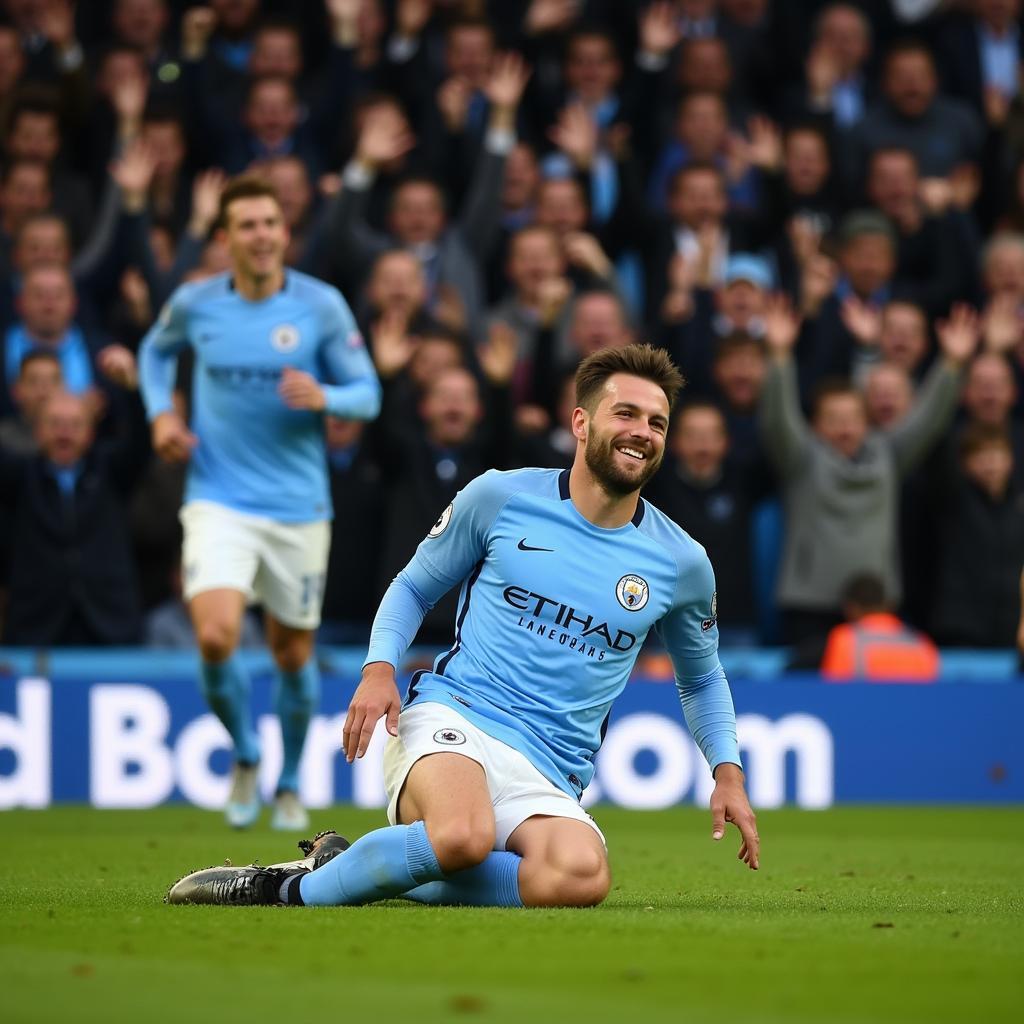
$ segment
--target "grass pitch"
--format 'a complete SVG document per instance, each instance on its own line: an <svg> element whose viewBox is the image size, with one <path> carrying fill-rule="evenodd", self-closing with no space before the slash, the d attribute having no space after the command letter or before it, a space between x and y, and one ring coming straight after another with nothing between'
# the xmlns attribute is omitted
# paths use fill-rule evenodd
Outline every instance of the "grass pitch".
<svg viewBox="0 0 1024 1024"><path fill-rule="evenodd" d="M272 862L290 857L293 840L259 828L247 833L229 833L216 815L183 808L123 813L61 808L0 814L0 1017L5 1021L201 1022L392 1021L472 1020L537 1024L552 1021L678 1022L683 1021L958 1021L1016 1018L1024 999L1023 815L1018 810L868 808L761 813L762 870L752 874L735 860L737 836L712 844L709 815L693 810L647 813L597 809L611 849L615 886L606 904L594 910L524 911L432 908L397 902L362 908L314 909L167 907L161 902L166 886L187 870L223 860ZM381 814L342 808L315 814L316 827L333 826L351 838L381 823Z"/></svg>

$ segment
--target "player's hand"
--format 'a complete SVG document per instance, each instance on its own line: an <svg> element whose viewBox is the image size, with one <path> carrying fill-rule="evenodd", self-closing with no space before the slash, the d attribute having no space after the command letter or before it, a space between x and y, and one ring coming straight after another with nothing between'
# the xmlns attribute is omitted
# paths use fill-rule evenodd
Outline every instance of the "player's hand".
<svg viewBox="0 0 1024 1024"><path fill-rule="evenodd" d="M713 820L712 838L717 842L723 838L727 822L732 822L740 831L742 840L738 855L753 871L759 869L759 838L756 828L755 816L750 806L744 787L742 770L735 764L720 764L716 770L716 785L712 795L710 804Z"/></svg>
<svg viewBox="0 0 1024 1024"><path fill-rule="evenodd" d="M198 439L188 428L184 420L177 412L169 411L156 416L152 424L152 445L159 457L170 463L187 462L192 452L198 443Z"/></svg>
<svg viewBox="0 0 1024 1024"><path fill-rule="evenodd" d="M390 735L397 736L401 700L395 680L393 666L384 662L374 662L364 667L362 679L354 694L348 710L343 730L343 747L348 763L364 755L368 747L378 720L386 714L386 728Z"/></svg>
<svg viewBox="0 0 1024 1024"><path fill-rule="evenodd" d="M289 408L299 410L322 411L326 408L326 397L320 383L311 374L287 366L283 372L280 384L278 386L278 394Z"/></svg>

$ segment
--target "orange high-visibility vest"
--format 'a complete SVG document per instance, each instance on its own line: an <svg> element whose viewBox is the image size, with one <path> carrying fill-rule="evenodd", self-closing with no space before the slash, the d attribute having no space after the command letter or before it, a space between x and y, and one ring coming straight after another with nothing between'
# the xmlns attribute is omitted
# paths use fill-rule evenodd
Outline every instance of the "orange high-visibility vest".
<svg viewBox="0 0 1024 1024"><path fill-rule="evenodd" d="M867 680L878 682L912 682L923 683L936 681L939 671L939 651L929 638L905 625L897 616L886 613L872 613L855 622L834 627L829 634L821 667L821 674L829 681Z"/></svg>

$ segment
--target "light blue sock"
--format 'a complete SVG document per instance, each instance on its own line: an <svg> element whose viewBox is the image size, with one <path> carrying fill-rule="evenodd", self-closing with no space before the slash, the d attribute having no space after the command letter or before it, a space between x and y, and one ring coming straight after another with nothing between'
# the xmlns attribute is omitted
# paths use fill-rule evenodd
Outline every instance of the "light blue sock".
<svg viewBox="0 0 1024 1024"><path fill-rule="evenodd" d="M201 689L211 709L226 728L234 744L234 754L237 761L252 764L258 763L260 758L259 742L252 721L250 702L250 681L246 670L236 653L221 663L201 662Z"/></svg>
<svg viewBox="0 0 1024 1024"><path fill-rule="evenodd" d="M361 837L349 849L318 869L300 878L299 894L304 905L321 906L354 905L398 896L427 882L435 881L444 877L426 833L423 821L408 825L398 825L380 829Z"/></svg>
<svg viewBox="0 0 1024 1024"><path fill-rule="evenodd" d="M403 898L426 904L439 905L492 906L503 907L522 907L518 879L518 870L522 858L517 854L509 852L492 852L481 864L464 870L454 872L441 880L426 883L403 894Z"/></svg>
<svg viewBox="0 0 1024 1024"><path fill-rule="evenodd" d="M315 659L310 658L297 672L277 671L275 709L280 721L283 746L283 766L276 789L298 792L298 777L300 760L311 717L318 707L320 693L320 678L319 669Z"/></svg>

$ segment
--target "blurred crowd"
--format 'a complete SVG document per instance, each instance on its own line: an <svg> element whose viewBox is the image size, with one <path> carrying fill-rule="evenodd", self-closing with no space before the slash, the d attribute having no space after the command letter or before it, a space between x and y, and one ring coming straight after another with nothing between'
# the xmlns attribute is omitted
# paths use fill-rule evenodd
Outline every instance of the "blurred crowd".
<svg viewBox="0 0 1024 1024"><path fill-rule="evenodd" d="M134 350L174 287L227 269L214 221L226 177L253 170L275 185L291 234L288 264L339 286L358 318L385 389L382 415L373 425L329 420L326 438L336 513L322 639L363 640L380 594L456 491L485 468L570 465L574 367L589 352L638 340L667 348L689 379L650 498L707 548L716 570L723 642L807 643L840 622L852 598L949 646L1012 647L1017 639L1024 546L1024 105L1021 0L815 2L808 0L211 0L205 7L165 0L0 0L0 579L4 592L4 642L21 645L192 643L180 593L178 509L183 471L154 460L134 383ZM444 644L451 635L453 597L428 615L421 639ZM180 402L188 409L191 366L179 367Z"/></svg>

